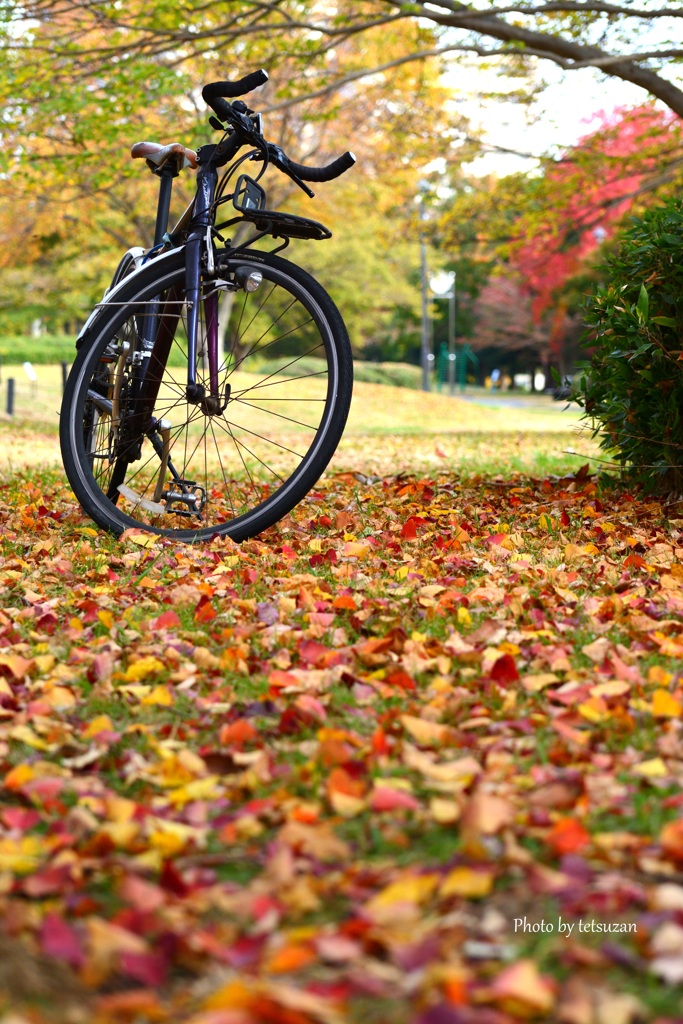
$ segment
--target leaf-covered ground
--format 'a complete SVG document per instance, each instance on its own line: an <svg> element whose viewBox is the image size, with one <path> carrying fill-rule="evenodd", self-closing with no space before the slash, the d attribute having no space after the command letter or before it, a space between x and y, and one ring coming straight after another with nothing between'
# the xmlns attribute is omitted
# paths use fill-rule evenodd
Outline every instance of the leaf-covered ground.
<svg viewBox="0 0 683 1024"><path fill-rule="evenodd" d="M93 529L52 471L14 478L0 488L0 1002L7 1022L235 1024L508 1024L529 1018L573 1024L614 1024L683 1018L683 684L683 539L676 509L621 492L602 492L585 469L562 479L462 479L435 466L427 475L332 475L274 530L238 547L226 539L195 550L130 532L120 542Z"/></svg>

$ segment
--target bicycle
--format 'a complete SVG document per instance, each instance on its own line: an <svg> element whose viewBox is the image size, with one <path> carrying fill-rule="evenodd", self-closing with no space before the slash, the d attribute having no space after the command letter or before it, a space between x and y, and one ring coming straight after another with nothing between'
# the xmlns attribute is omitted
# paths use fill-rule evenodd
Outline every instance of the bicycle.
<svg viewBox="0 0 683 1024"><path fill-rule="evenodd" d="M110 287L78 335L76 357L67 382L60 416L60 443L66 475L83 509L97 525L118 535L131 526L190 542L226 534L238 542L261 532L290 511L315 485L335 452L346 423L352 392L352 352L343 319L327 292L303 269L277 255L293 239L326 239L332 234L324 225L304 217L268 209L266 192L258 181L270 165L289 176L310 198L315 195L305 182L324 182L340 176L356 162L349 152L322 168L297 164L263 135L262 117L239 99L269 79L265 71L256 71L236 82L222 81L205 86L201 95L214 112L209 123L222 134L220 140L191 151L180 144L135 143L130 156L144 159L160 180L154 244L148 252L136 246L123 256ZM185 166L197 167L196 195L173 229L167 231L173 180ZM227 320L224 351L219 353L219 316ZM280 244L268 252L251 247L266 237ZM247 160L261 165L254 178L242 170ZM232 217L218 221L230 200ZM246 230L252 233L241 242L235 234Z"/></svg>

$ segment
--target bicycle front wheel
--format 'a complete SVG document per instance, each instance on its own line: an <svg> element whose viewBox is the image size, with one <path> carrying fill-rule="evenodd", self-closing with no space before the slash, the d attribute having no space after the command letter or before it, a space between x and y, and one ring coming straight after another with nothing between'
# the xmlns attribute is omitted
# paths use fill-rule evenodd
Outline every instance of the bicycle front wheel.
<svg viewBox="0 0 683 1024"><path fill-rule="evenodd" d="M352 357L345 326L331 298L311 276L282 258L258 252L221 260L217 276L203 279L198 338L197 381L202 387L187 398L187 312L183 252L157 259L116 292L114 304L103 308L73 366L64 395L60 425L60 441L66 474L86 513L102 527L117 534L133 526L188 542L225 534L240 541L273 525L305 496L323 473L341 438L350 405L352 385ZM225 324L223 346L217 361L208 358L208 341L216 311Z"/></svg>

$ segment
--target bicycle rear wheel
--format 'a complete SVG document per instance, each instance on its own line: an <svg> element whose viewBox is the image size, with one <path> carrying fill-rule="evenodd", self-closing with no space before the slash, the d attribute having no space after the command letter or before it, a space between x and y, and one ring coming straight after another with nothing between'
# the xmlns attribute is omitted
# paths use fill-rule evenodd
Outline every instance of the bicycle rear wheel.
<svg viewBox="0 0 683 1024"><path fill-rule="evenodd" d="M187 349L184 253L177 252L153 261L115 294L116 305L104 306L72 368L62 404L60 440L66 474L86 513L100 526L115 533L134 526L189 542L227 533L237 541L261 532L291 510L317 482L337 447L346 422L352 391L352 358L347 333L339 313L329 296L311 276L287 261L268 254L250 253L220 262L217 276L204 279L199 323L197 380L209 395L213 375L213 396L188 402L186 395ZM212 317L216 293L227 324L224 349L211 375L207 356L207 315Z"/></svg>

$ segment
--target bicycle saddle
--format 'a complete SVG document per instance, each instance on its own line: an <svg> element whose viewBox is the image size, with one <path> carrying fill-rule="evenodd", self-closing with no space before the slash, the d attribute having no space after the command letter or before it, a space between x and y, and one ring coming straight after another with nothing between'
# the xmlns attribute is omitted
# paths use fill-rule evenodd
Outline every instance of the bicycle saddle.
<svg viewBox="0 0 683 1024"><path fill-rule="evenodd" d="M172 143L164 146L158 143L143 141L134 144L131 148L131 155L132 159L145 158L147 162L159 167L169 159L175 159L178 163L179 169L186 167L197 168L197 157L195 151L187 148L179 143Z"/></svg>

